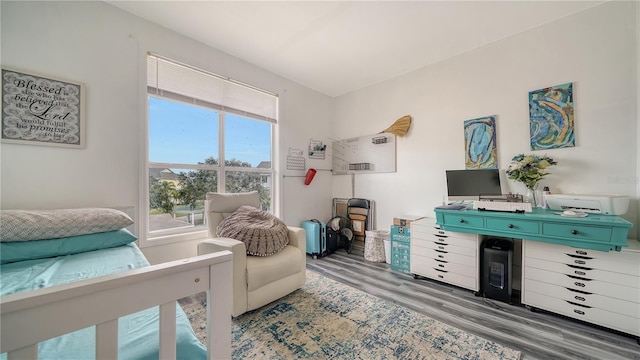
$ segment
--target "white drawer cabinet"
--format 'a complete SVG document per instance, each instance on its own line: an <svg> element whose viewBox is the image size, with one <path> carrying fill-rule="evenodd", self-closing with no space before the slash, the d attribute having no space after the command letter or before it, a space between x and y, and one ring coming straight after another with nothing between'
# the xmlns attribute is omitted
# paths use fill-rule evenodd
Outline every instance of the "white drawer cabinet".
<svg viewBox="0 0 640 360"><path fill-rule="evenodd" d="M425 218L411 223L410 262L410 270L412 274L440 281L475 291L479 291L479 245L478 240L479 236L475 234L457 233L443 230L435 223L435 219Z"/></svg>
<svg viewBox="0 0 640 360"><path fill-rule="evenodd" d="M640 337L640 243L634 240L629 240L629 247L619 252L603 252L576 248L534 241L524 240L523 247L522 304L542 309L635 335Z"/></svg>

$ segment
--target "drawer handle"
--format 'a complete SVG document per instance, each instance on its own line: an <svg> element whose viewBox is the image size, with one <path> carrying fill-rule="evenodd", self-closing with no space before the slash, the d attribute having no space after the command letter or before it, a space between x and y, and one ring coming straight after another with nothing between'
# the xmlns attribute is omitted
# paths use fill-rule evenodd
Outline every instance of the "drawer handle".
<svg viewBox="0 0 640 360"><path fill-rule="evenodd" d="M443 231L438 231L438 234L443 234L444 236L445 232Z"/></svg>
<svg viewBox="0 0 640 360"><path fill-rule="evenodd" d="M445 266L442 264L438 264L438 267L444 268Z"/></svg>
<svg viewBox="0 0 640 360"><path fill-rule="evenodd" d="M508 227L508 228L513 229L515 226L513 224L509 224Z"/></svg>
<svg viewBox="0 0 640 360"><path fill-rule="evenodd" d="M446 248L443 246L438 246L438 249L444 250Z"/></svg>
<svg viewBox="0 0 640 360"><path fill-rule="evenodd" d="M574 262L577 264L583 265L587 263L586 262L582 260L575 260Z"/></svg>
<svg viewBox="0 0 640 360"><path fill-rule="evenodd" d="M576 254L581 255L587 255L589 254L585 251L581 250L576 250Z"/></svg>
<svg viewBox="0 0 640 360"><path fill-rule="evenodd" d="M444 258L444 256L442 255L437 255L438 258Z"/></svg>
<svg viewBox="0 0 640 360"><path fill-rule="evenodd" d="M464 223L465 221L465 220L461 218L459 221L460 223Z"/></svg>
<svg viewBox="0 0 640 360"><path fill-rule="evenodd" d="M438 276L437 274L438 278L444 279L444 277L443 276L438 274Z"/></svg>
<svg viewBox="0 0 640 360"><path fill-rule="evenodd" d="M575 271L574 273L577 275L586 275L586 272L580 271Z"/></svg>
<svg viewBox="0 0 640 360"><path fill-rule="evenodd" d="M579 231L578 233L578 230L574 230L576 229L572 230L571 229L571 234L576 235L578 235Z"/></svg>
<svg viewBox="0 0 640 360"><path fill-rule="evenodd" d="M581 301L585 301L586 299L584 297L578 296L573 297L577 300Z"/></svg>
<svg viewBox="0 0 640 360"><path fill-rule="evenodd" d="M574 312L580 315L585 315L585 312L577 309L574 309Z"/></svg>
<svg viewBox="0 0 640 360"><path fill-rule="evenodd" d="M577 282L573 283L577 286L582 287L584 287L587 286L583 283Z"/></svg>

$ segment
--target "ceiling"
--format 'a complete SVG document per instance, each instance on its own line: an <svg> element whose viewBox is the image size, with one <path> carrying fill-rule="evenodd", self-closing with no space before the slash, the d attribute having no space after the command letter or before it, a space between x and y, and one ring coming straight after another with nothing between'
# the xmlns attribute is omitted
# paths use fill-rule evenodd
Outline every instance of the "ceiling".
<svg viewBox="0 0 640 360"><path fill-rule="evenodd" d="M106 2L188 37L194 39L332 97L341 95L411 71L506 38L510 36L597 5L604 1L184 1L120 1L106 0Z"/></svg>

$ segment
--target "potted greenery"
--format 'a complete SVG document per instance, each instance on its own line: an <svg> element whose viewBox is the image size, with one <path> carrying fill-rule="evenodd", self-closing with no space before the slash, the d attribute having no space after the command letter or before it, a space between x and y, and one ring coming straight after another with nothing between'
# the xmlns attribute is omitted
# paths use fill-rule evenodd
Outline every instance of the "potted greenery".
<svg viewBox="0 0 640 360"><path fill-rule="evenodd" d="M550 174L547 170L549 166L555 165L558 163L551 158L545 155L543 156L518 154L512 158L512 162L509 166L506 171L508 178L524 184L527 189L527 193L525 196L534 208L536 205L535 193L538 187L539 182L546 176Z"/></svg>

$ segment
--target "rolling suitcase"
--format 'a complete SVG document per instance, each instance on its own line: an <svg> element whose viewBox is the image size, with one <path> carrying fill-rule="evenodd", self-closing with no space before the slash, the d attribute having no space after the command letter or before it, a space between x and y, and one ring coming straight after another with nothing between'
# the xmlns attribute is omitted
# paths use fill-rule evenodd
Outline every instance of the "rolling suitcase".
<svg viewBox="0 0 640 360"><path fill-rule="evenodd" d="M334 252L338 249L340 240L336 233L329 228L325 228L326 240L326 255L328 255Z"/></svg>
<svg viewBox="0 0 640 360"><path fill-rule="evenodd" d="M313 259L317 259L318 257L322 257L328 254L327 250L326 241L326 224L316 219L302 221L302 227L306 233L306 253L312 256Z"/></svg>

